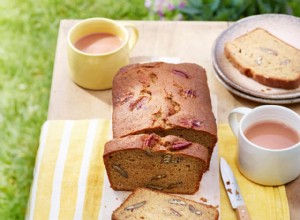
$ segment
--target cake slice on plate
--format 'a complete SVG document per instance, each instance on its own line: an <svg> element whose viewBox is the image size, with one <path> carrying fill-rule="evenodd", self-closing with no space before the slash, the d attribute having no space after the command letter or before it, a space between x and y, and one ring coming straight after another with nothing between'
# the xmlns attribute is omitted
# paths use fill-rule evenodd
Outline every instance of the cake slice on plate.
<svg viewBox="0 0 300 220"><path fill-rule="evenodd" d="M299 87L300 83L300 50L299 50L283 41L262 28L257 28L225 44L224 52L229 61L243 74L249 77L251 77L258 82L264 85L277 88L288 89L295 89Z"/></svg>

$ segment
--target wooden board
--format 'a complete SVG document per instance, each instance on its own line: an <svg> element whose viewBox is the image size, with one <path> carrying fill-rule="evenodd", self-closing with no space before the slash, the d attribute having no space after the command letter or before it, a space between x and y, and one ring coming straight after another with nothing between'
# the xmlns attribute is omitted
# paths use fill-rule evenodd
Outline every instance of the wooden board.
<svg viewBox="0 0 300 220"><path fill-rule="evenodd" d="M219 171L219 163L218 150L218 146L216 145L213 152L211 159L210 166L209 170L204 173L201 181L199 189L196 193L192 195L187 195L179 194L177 195L185 198L217 207L220 214L220 202ZM105 174L104 183L101 206L100 210L99 219L110 219L113 211L120 206L123 201L127 198L130 192L120 191L114 191L111 187L110 189L110 185L106 172ZM217 110L217 97L213 94L212 101L213 111L216 116ZM200 199L206 200L205 202Z"/></svg>

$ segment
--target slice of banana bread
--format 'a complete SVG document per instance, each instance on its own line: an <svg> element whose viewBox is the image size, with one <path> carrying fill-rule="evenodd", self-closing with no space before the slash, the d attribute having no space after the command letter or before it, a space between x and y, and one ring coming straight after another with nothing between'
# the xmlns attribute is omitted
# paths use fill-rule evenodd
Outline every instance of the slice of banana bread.
<svg viewBox="0 0 300 220"><path fill-rule="evenodd" d="M147 189L137 189L122 203L120 207L113 212L112 216L112 220L141 220L139 219L148 220L171 220L175 219L190 220L217 220L219 216L219 212L215 207L190 200L180 197L160 192L154 191Z"/></svg>
<svg viewBox="0 0 300 220"><path fill-rule="evenodd" d="M264 85L277 88L290 89L298 88L300 84L300 50L297 49L281 40L267 31L261 28L257 28L225 44L224 52L229 61L242 73L247 76L252 78L258 82Z"/></svg>
<svg viewBox="0 0 300 220"><path fill-rule="evenodd" d="M171 135L163 137L153 134L142 134L138 135L131 135L121 138L116 138L106 143L104 153L104 161L107 173L111 186L115 190L120 190L131 191L141 187L172 193L188 194L192 194L198 191L201 178L203 174L208 168L209 152L207 148L201 145L187 141L184 139Z"/></svg>

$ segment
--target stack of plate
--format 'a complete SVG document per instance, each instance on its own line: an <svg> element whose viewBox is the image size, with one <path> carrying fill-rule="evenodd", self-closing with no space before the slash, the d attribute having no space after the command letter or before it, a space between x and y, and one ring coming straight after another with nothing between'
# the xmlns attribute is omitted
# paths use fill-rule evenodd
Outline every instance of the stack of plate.
<svg viewBox="0 0 300 220"><path fill-rule="evenodd" d="M300 88L289 90L274 88L265 86L242 74L235 68L232 65L227 59L224 54L224 44L258 27L265 29L280 39L293 46L296 48L300 49L300 18L292 16L279 14L266 14L262 15L251 16L240 20L233 24L218 37L213 48L213 64L216 76L225 87L234 94L247 99L254 101L271 104L287 104L300 102Z"/></svg>

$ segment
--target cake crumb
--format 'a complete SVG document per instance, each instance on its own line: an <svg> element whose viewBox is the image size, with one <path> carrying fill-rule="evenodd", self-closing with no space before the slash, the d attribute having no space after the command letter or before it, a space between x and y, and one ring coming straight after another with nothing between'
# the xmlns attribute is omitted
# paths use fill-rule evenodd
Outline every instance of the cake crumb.
<svg viewBox="0 0 300 220"><path fill-rule="evenodd" d="M230 181L228 181L227 180L226 185L230 185Z"/></svg>
<svg viewBox="0 0 300 220"><path fill-rule="evenodd" d="M201 197L200 200L204 202L207 202L207 198L203 197Z"/></svg>
<svg viewBox="0 0 300 220"><path fill-rule="evenodd" d="M231 194L232 194L232 190L233 189L229 188L225 190L230 193Z"/></svg>

